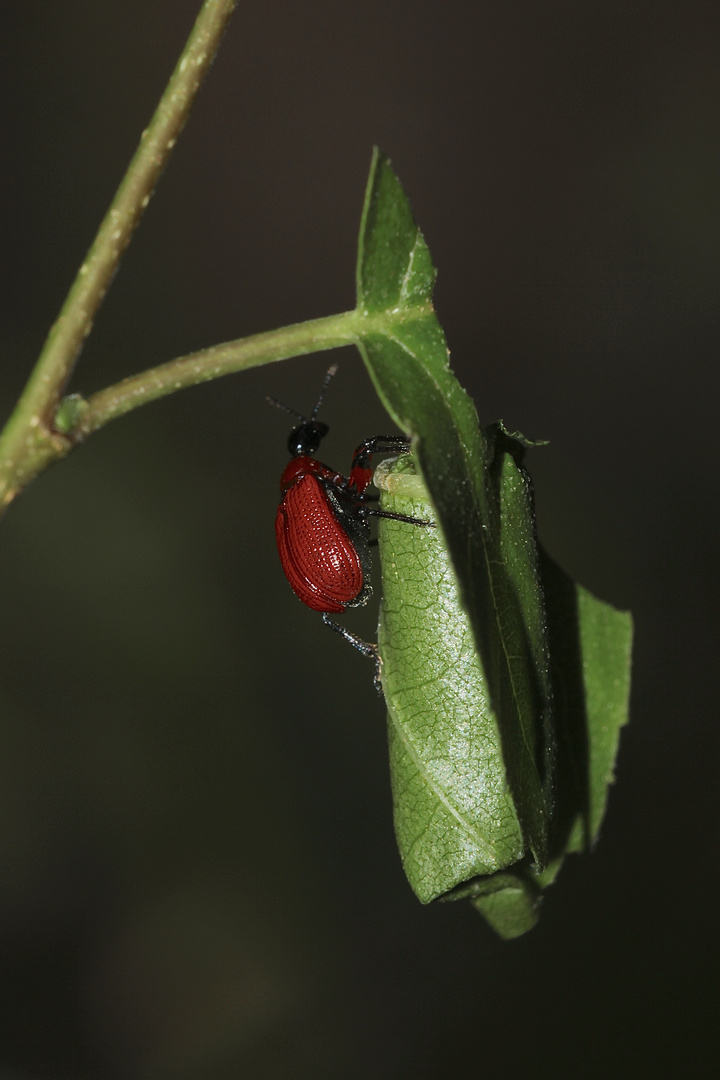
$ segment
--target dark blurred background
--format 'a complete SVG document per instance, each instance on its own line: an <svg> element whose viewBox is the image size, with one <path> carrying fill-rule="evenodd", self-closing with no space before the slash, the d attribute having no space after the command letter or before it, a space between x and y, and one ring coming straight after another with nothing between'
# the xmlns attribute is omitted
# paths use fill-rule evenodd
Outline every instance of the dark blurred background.
<svg viewBox="0 0 720 1080"><path fill-rule="evenodd" d="M353 307L355 241L372 144L381 145L401 177L439 269L436 302L460 380L474 396L483 423L499 418L550 445L531 454L542 539L555 558L593 592L636 615L633 706L601 842L594 856L569 861L529 936L503 944L466 904L421 908L406 885L393 842L383 711L366 664L292 597L275 554L273 522L288 423L263 400L268 392L305 411L314 402L328 355L273 365L185 392L114 423L24 493L1 527L0 1076L17 1080L273 1078L428 1080L462 1073L591 1078L710 1076L717 1049L718 481L715 446L720 340L720 29L717 5L702 2L365 0L355 3L241 2L211 75L83 354L72 388L85 393L194 348ZM2 409L8 414L192 25L199 0L14 0L4 5L1 43ZM359 438L388 428L357 355L345 349L327 405L326 459L344 469ZM371 637L376 609L346 620Z"/></svg>

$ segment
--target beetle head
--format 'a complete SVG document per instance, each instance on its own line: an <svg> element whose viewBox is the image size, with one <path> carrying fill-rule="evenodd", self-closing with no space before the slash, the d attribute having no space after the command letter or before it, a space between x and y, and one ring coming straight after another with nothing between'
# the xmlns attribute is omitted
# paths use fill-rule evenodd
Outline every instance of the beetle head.
<svg viewBox="0 0 720 1080"><path fill-rule="evenodd" d="M307 420L292 430L287 443L289 453L293 456L307 455L311 456L316 452L322 440L330 429L327 424L314 420Z"/></svg>
<svg viewBox="0 0 720 1080"><path fill-rule="evenodd" d="M300 413L269 395L267 399L270 403L299 418L302 422L292 430L288 439L288 449L291 456L312 455L318 448L322 440L329 431L328 425L315 419L322 403L326 391L337 370L337 365L333 363L328 370L325 376L318 399L309 419Z"/></svg>

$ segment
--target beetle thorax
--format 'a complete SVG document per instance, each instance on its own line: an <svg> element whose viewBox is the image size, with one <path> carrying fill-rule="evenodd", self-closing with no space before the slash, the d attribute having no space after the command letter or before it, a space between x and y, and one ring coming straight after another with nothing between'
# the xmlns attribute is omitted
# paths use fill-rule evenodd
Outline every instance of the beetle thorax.
<svg viewBox="0 0 720 1080"><path fill-rule="evenodd" d="M280 482L281 492L285 492L305 475L315 476L320 480L329 482L333 487L344 488L348 485L344 477L328 466L307 455L303 454L291 458L284 470Z"/></svg>

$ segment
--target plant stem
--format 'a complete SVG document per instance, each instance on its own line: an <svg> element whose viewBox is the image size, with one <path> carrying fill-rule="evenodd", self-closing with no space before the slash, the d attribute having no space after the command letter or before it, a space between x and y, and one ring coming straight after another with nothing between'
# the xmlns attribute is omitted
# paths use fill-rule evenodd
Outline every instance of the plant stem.
<svg viewBox="0 0 720 1080"><path fill-rule="evenodd" d="M55 418L56 426L49 439L30 445L35 428L31 425L22 460L22 472L16 469L15 476L23 479L18 490L55 461L65 456L78 444L107 423L139 407L185 388L259 365L348 345L360 345L365 336L387 334L393 320L392 313L379 312L371 314L357 309L343 313L312 320L225 343L183 356L125 379L84 399L79 395L72 395L61 402ZM0 515L6 508L0 503Z"/></svg>
<svg viewBox="0 0 720 1080"><path fill-rule="evenodd" d="M205 0L181 56L135 154L54 325L50 331L38 361L0 439L0 508L6 506L29 480L53 460L66 454L72 445L53 428L55 412L94 319L121 258L148 203L215 54L237 0Z"/></svg>
<svg viewBox="0 0 720 1080"><path fill-rule="evenodd" d="M68 439L73 444L83 441L87 436L115 418L122 416L136 408L182 389L229 374L267 363L356 343L363 333L367 333L369 319L357 311L350 311L341 314L312 320L222 344L187 355L123 380L92 395L78 411L78 419L68 432Z"/></svg>

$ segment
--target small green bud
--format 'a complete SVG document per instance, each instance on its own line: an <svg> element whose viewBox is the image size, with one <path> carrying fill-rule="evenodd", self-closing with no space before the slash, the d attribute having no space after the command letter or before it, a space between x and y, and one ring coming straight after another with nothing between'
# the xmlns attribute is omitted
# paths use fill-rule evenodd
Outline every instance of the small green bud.
<svg viewBox="0 0 720 1080"><path fill-rule="evenodd" d="M69 435L73 430L75 426L88 407L88 402L79 394L71 394L62 399L56 413L54 421L54 427L60 434Z"/></svg>

